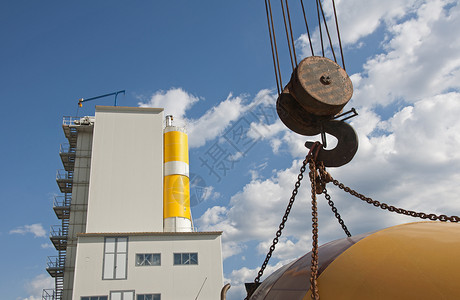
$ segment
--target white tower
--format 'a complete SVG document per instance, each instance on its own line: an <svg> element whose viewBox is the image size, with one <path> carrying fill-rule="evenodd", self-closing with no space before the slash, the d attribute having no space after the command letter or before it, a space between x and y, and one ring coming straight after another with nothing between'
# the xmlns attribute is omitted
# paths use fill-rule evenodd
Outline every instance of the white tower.
<svg viewBox="0 0 460 300"><path fill-rule="evenodd" d="M44 291L44 298L55 299L101 300L168 299L195 299L199 292L199 299L218 299L223 284L221 242L221 232L194 232L190 215L188 183L188 160L187 137L183 129L171 126L163 130L163 109L96 106L95 117L78 119L67 118L63 126L73 153L61 154L66 169L65 176L58 177L58 184L71 203L55 206L55 211L63 221L61 236L52 235L56 248L60 251L57 259L52 261L47 270L56 280L56 291ZM182 149L178 159L168 151Z"/></svg>

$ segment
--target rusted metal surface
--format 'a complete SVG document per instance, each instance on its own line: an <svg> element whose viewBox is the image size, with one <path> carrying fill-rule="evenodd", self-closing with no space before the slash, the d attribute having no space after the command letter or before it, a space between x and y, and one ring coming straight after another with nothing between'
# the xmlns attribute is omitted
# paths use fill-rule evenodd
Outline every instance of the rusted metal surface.
<svg viewBox="0 0 460 300"><path fill-rule="evenodd" d="M310 279L311 299L316 300L320 299L318 287L317 283L318 273L318 220L317 201L316 197L317 189L317 178L321 181L317 172L316 163L316 158L310 157L309 162L309 166L310 170L309 174L311 185L312 224L312 240L311 263L311 268L310 266L311 274ZM315 143L314 146L318 147L322 147L322 144ZM314 147L310 148L314 151Z"/></svg>
<svg viewBox="0 0 460 300"><path fill-rule="evenodd" d="M226 285L225 284L221 291L221 300L226 300L226 295L228 290L229 290L231 286L228 282Z"/></svg>
<svg viewBox="0 0 460 300"><path fill-rule="evenodd" d="M357 151L358 145L358 139L356 134L352 127L343 121L358 114L353 110L344 114L353 113L351 116L346 117L340 121L334 120L336 113L340 113L343 107L348 101L351 96L352 92L340 101L330 100L329 96L332 96L336 92L329 92L323 93L323 98L318 97L321 101L315 99L310 96L309 102L310 108L319 103L322 105L323 112L327 111L328 115L319 115L318 110L312 109L308 110L300 104L298 97L293 93L295 78L295 71L293 77L278 98L276 104L277 112L281 120L288 128L297 133L302 135L311 136L321 134L323 144L326 148L326 132L337 138L338 142L337 146L331 150L322 149L319 157L319 161L323 161L326 167L339 167L351 161ZM326 87L333 86L336 81L333 71L329 74L324 73L318 77L319 85ZM310 149L313 143L307 141L306 146ZM341 69L336 73L346 72ZM330 60L329 62L334 64L339 68L341 68ZM338 102L341 105L331 105ZM348 76L345 73L346 79L349 80ZM350 88L352 91L351 81L350 82ZM316 92L317 96L322 93ZM345 114L338 115L342 116Z"/></svg>
<svg viewBox="0 0 460 300"><path fill-rule="evenodd" d="M325 122L333 119L339 113L348 102L352 95L353 89L351 81L345 71L338 65L327 58L314 56L303 59L292 74L290 82L284 88L282 92L278 97L276 105L278 114L283 123L290 129L299 134L308 136L312 136L325 132L321 129Z"/></svg>
<svg viewBox="0 0 460 300"><path fill-rule="evenodd" d="M322 116L333 116L339 113L352 97L353 91L352 83L346 72L337 64L328 58L315 56L305 58L301 61L291 77L292 91L295 98L300 105L307 111L315 115Z"/></svg>
<svg viewBox="0 0 460 300"><path fill-rule="evenodd" d="M276 105L277 112L281 120L288 128L297 133L302 135L311 136L318 135L321 131L319 123L320 121L329 119L327 117L315 116L315 115L305 110L297 101L294 97L291 92L291 87L289 83L280 95L277 100Z"/></svg>
<svg viewBox="0 0 460 300"><path fill-rule="evenodd" d="M311 265L311 251L300 258L284 266L277 270L264 280L252 296L250 300L271 299L303 299L305 295L310 288L310 284L309 279L311 275L310 269ZM371 232L330 242L319 247L318 252L318 276L340 255L346 251L350 247L359 241L373 233Z"/></svg>
<svg viewBox="0 0 460 300"><path fill-rule="evenodd" d="M339 167L351 161L357 151L358 147L358 139L356 134L353 128L347 123L340 121L331 120L323 123L323 128L325 132L337 138L338 142L336 147L331 150L321 149L318 154L317 161L322 161L326 167ZM312 142L306 142L305 147L310 148L315 144Z"/></svg>

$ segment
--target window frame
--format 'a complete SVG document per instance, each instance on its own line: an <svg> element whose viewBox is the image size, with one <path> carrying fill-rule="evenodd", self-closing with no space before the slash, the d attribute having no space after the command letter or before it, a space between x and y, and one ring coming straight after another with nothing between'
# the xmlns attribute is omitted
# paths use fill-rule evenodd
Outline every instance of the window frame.
<svg viewBox="0 0 460 300"><path fill-rule="evenodd" d="M135 300L139 300L138 297L143 296L144 296L141 300L145 300L145 296L146 296L150 295L152 296L152 300L161 300L161 293L149 293L147 294L137 294L135 298ZM159 296L159 298L154 298L155 296Z"/></svg>
<svg viewBox="0 0 460 300"><path fill-rule="evenodd" d="M135 256L135 266L138 267L150 267L161 266L161 253L136 253ZM138 258L137 260L138 255L152 255L152 263L154 262L153 256L158 255L159 257L159 264L153 264L148 265L138 264ZM145 262L145 257L144 260Z"/></svg>
<svg viewBox="0 0 460 300"><path fill-rule="evenodd" d="M104 238L104 250L103 254L102 273L102 280L127 280L128 270L128 252L129 238L126 236L118 236L114 237L110 236ZM124 265L124 278L117 278L117 266L119 265L118 256L120 254L125 254ZM106 265L107 254L113 254L113 259L112 276L107 278L105 273ZM126 248L125 252L118 251L119 239L126 239ZM107 252L107 239L114 239L114 248L113 252Z"/></svg>
<svg viewBox="0 0 460 300"><path fill-rule="evenodd" d="M173 253L173 265L176 266L187 266L185 265L195 266L199 264L198 253L199 252L183 252L179 253ZM196 263L191 263L191 255L194 254L196 255ZM185 264L184 261L183 255L188 255L189 257L188 259L189 263ZM180 255L181 259L181 261L178 265L176 262L176 255Z"/></svg>
<svg viewBox="0 0 460 300"><path fill-rule="evenodd" d="M127 292L132 292L133 294L133 300L137 299L136 298L136 295L135 290L113 290L109 292L110 297L109 300L112 300L112 294L115 293L121 293L121 300L125 300L124 297L124 293Z"/></svg>
<svg viewBox="0 0 460 300"><path fill-rule="evenodd" d="M96 296L82 296L81 295L80 300L85 300L86 297L88 300L92 300L90 299L97 297L97 300L104 300L104 299L99 299L105 297L105 299L106 300L108 299L108 296L106 295L100 295Z"/></svg>

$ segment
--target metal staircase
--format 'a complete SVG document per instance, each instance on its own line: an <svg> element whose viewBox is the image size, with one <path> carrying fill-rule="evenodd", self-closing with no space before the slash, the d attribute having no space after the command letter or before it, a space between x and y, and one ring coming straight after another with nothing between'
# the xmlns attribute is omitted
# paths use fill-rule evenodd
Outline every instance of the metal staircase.
<svg viewBox="0 0 460 300"><path fill-rule="evenodd" d="M59 152L64 169L57 171L56 181L60 190L64 195L55 197L53 204L53 209L58 219L61 220L61 224L51 226L50 233L50 239L54 246L58 252L57 256L49 256L46 270L55 280L55 288L51 290L47 289L43 290L42 295L42 300L61 300L63 295L64 283L64 274L66 259L67 241L69 233L69 221L70 217L74 170L75 164L78 132L76 127L70 125L75 125L78 119L65 117L63 123L63 130L68 142L67 144L61 144Z"/></svg>

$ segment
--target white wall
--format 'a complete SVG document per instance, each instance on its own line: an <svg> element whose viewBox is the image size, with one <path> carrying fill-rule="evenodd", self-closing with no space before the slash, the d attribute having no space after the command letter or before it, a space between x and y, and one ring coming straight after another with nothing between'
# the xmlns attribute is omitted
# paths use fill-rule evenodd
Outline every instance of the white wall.
<svg viewBox="0 0 460 300"><path fill-rule="evenodd" d="M104 241L104 234L83 234L78 237L77 255L73 299L79 300L81 296L109 295L111 290L134 290L136 294L161 293L161 300L176 299L195 299L206 277L207 278L199 297L200 300L210 299L214 300L220 298L220 292L223 285L223 275L221 249L221 232L207 233L147 233L128 236L128 243L127 280L102 280ZM161 266L135 266L135 253L161 253ZM198 252L198 265L173 265L173 253L182 253L185 252Z"/></svg>
<svg viewBox="0 0 460 300"><path fill-rule="evenodd" d="M91 168L86 233L102 232L148 232L163 231L163 109L151 108L96 106L95 122L91 163Z"/></svg>

